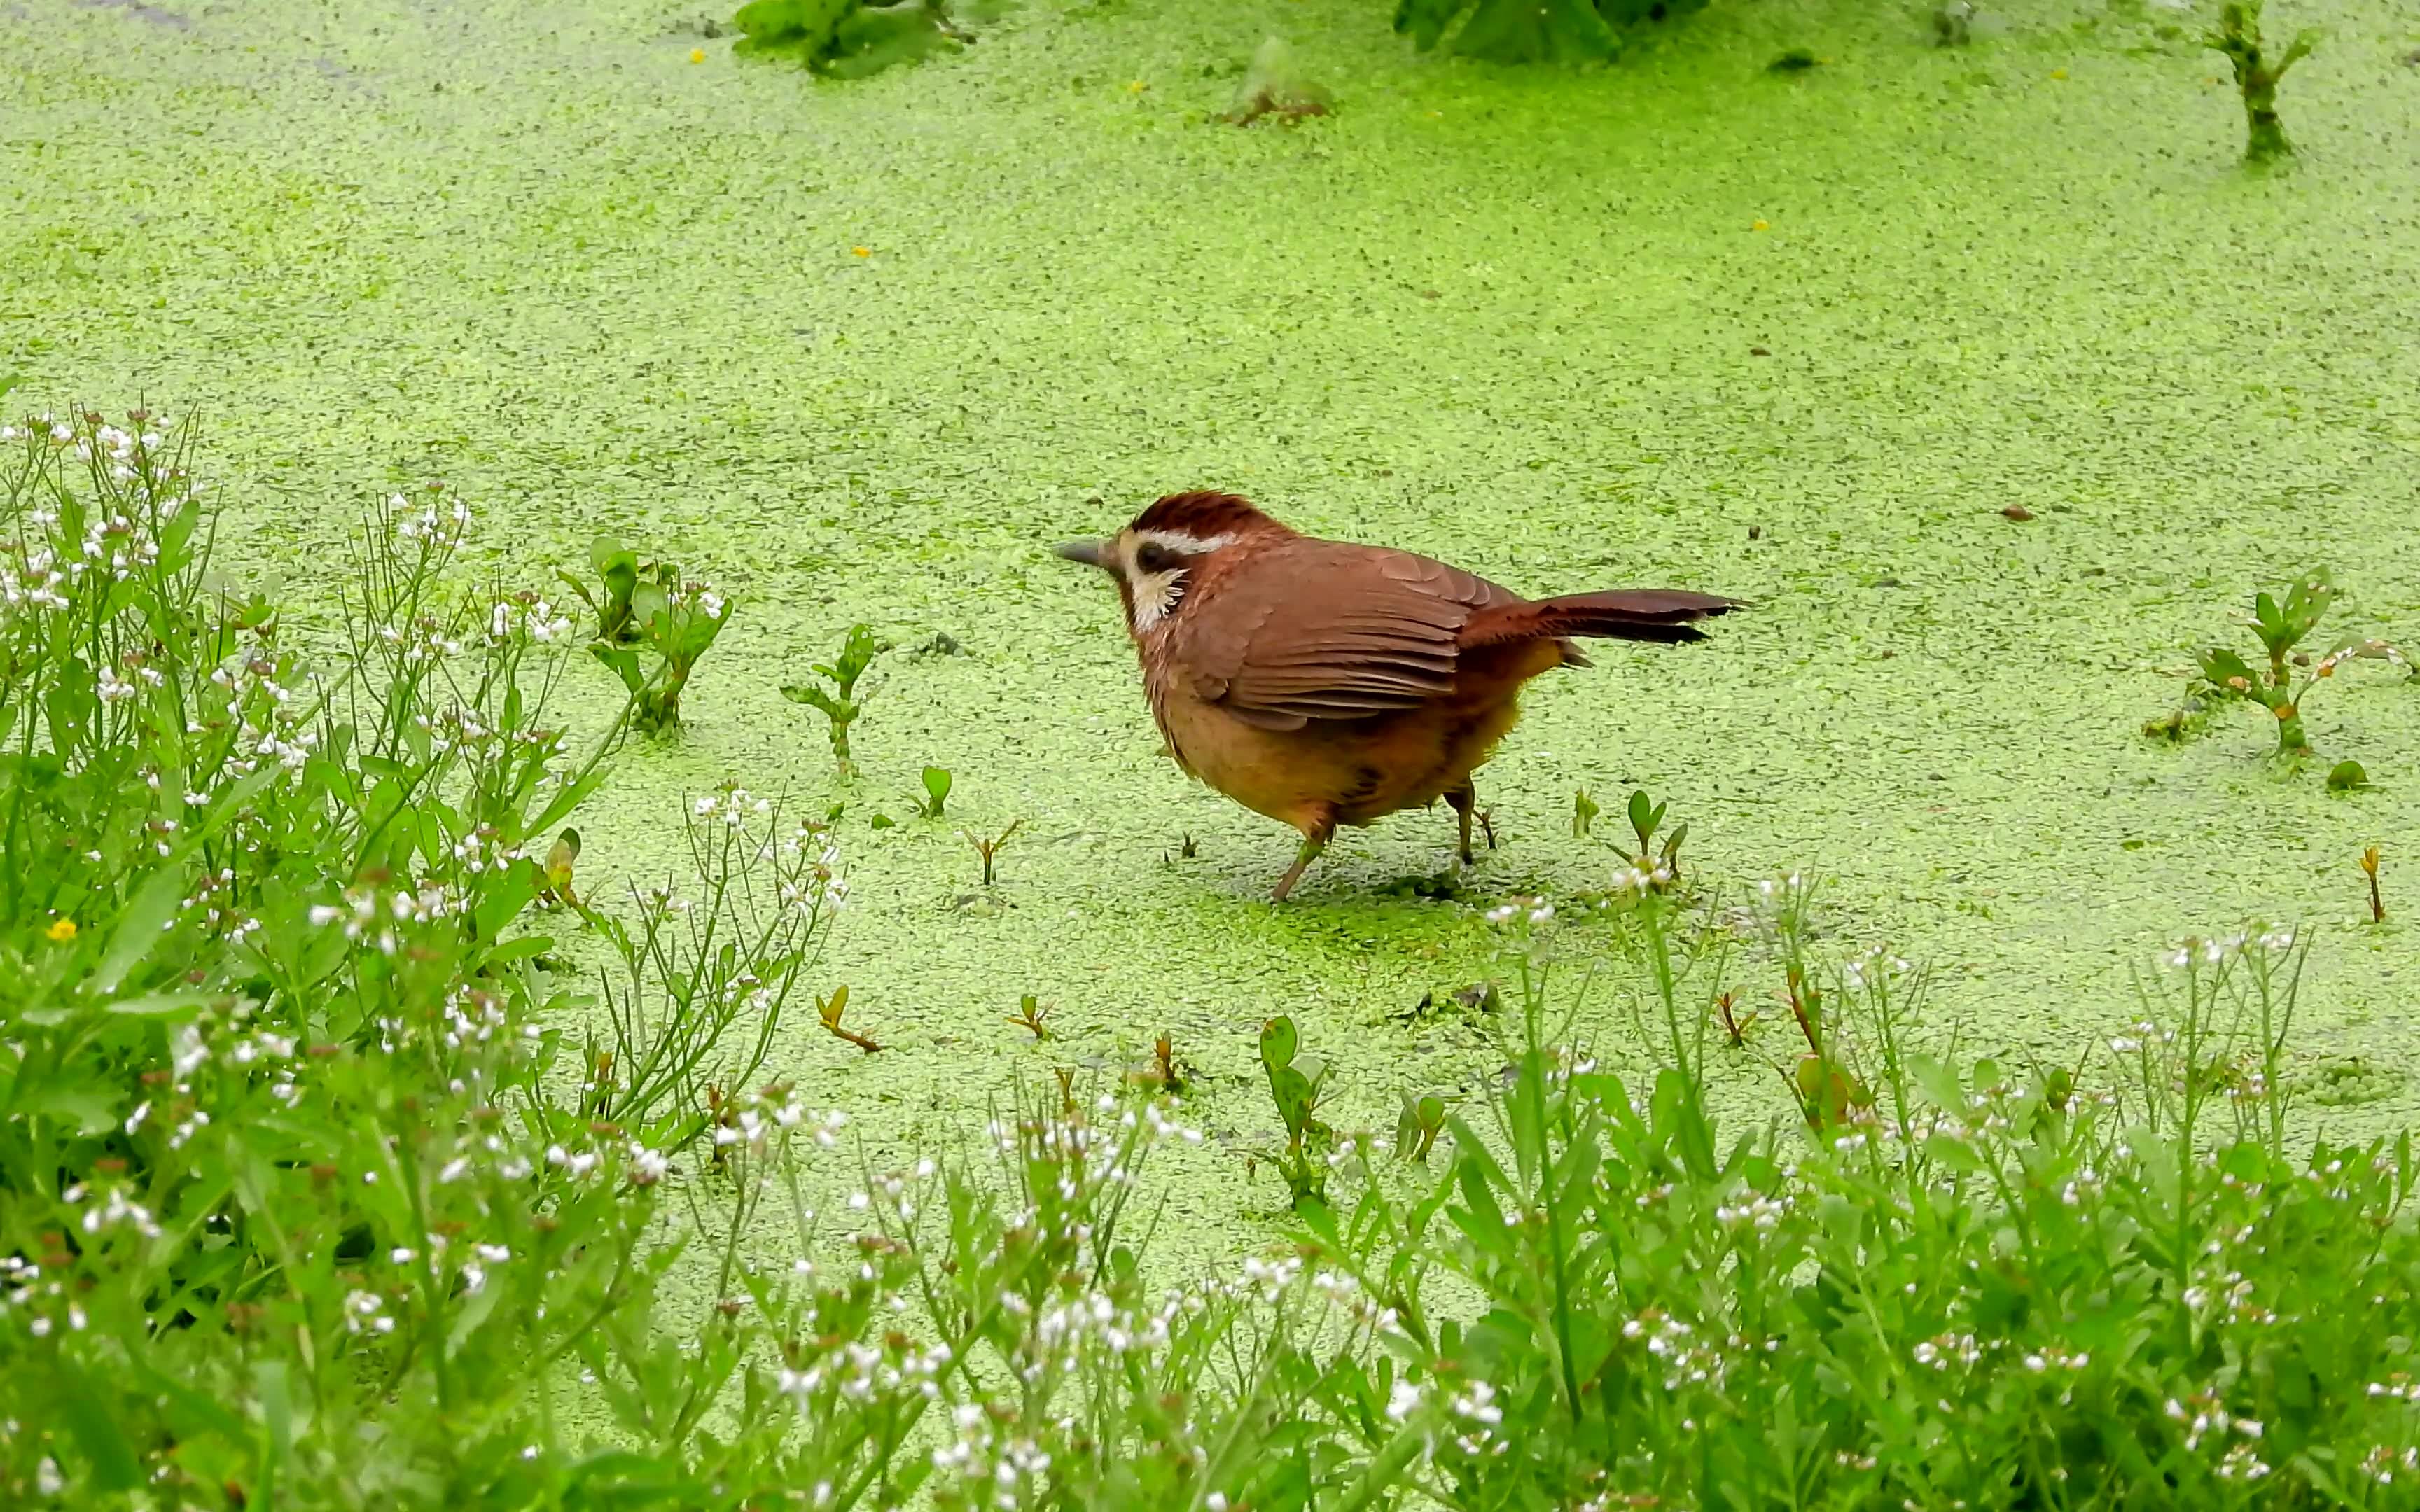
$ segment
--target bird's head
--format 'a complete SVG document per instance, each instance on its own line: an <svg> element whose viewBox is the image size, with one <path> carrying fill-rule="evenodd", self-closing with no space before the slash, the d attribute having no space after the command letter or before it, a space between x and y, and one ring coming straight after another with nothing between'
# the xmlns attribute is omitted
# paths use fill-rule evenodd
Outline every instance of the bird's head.
<svg viewBox="0 0 2420 1512"><path fill-rule="evenodd" d="M1109 537L1064 542L1054 548L1059 556L1103 569L1117 583L1130 633L1140 639L1169 625L1182 610L1187 589L1223 554L1255 543L1294 535L1293 532L1238 496L1211 492L1189 492L1162 497L1122 530Z"/></svg>

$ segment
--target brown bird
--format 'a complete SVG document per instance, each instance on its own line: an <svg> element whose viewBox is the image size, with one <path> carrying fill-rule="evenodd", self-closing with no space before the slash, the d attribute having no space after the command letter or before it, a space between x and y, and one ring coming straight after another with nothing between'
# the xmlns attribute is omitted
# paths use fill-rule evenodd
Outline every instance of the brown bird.
<svg viewBox="0 0 2420 1512"><path fill-rule="evenodd" d="M1521 686L1548 669L1587 665L1571 636L1681 643L1704 639L1691 622L1738 607L1725 598L1676 590L1614 590L1532 601L1450 565L1404 551L1304 537L1235 495L1191 491L1161 498L1113 537L1060 544L1058 555L1104 569L1116 580L1155 717L1171 753L1184 770L1248 808L1297 827L1303 845L1272 893L1282 901L1340 825L1362 825L1395 810L1445 799L1458 815L1460 860L1472 863L1473 774L1516 720Z"/></svg>

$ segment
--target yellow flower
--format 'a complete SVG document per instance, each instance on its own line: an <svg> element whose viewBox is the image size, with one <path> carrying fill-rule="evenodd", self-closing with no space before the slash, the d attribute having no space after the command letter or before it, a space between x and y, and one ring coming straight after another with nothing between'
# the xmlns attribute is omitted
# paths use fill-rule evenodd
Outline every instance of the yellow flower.
<svg viewBox="0 0 2420 1512"><path fill-rule="evenodd" d="M854 255L861 257L870 257L872 254L872 248L865 246L856 246L851 249Z"/></svg>
<svg viewBox="0 0 2420 1512"><path fill-rule="evenodd" d="M54 920L44 932L49 939L55 942L65 942L73 938L79 930L72 918L63 917Z"/></svg>
<svg viewBox="0 0 2420 1512"><path fill-rule="evenodd" d="M1760 232L1769 230L1769 223L1762 219L1758 219L1752 222L1751 230Z"/></svg>
<svg viewBox="0 0 2420 1512"><path fill-rule="evenodd" d="M2050 77L2054 80L2064 81L2068 76L2068 71L2063 69L2055 69L2051 71Z"/></svg>
<svg viewBox="0 0 2420 1512"><path fill-rule="evenodd" d="M689 59L691 64L703 64L706 54L702 49L692 49L689 55Z"/></svg>
<svg viewBox="0 0 2420 1512"><path fill-rule="evenodd" d="M1130 93L1139 94L1146 91L1149 86L1146 81L1137 80L1129 83L1127 88Z"/></svg>

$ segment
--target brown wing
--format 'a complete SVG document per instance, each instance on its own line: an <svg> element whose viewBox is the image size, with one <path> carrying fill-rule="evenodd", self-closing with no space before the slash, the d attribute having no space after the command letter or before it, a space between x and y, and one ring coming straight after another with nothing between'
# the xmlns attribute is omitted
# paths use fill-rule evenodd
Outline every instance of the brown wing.
<svg viewBox="0 0 2420 1512"><path fill-rule="evenodd" d="M1299 537L1253 555L1247 572L1211 588L1175 618L1173 651L1200 696L1263 728L1296 730L1311 719L1364 717L1415 706L1451 691L1459 636L1474 611L1521 602L1516 594L1466 572L1412 553Z"/></svg>

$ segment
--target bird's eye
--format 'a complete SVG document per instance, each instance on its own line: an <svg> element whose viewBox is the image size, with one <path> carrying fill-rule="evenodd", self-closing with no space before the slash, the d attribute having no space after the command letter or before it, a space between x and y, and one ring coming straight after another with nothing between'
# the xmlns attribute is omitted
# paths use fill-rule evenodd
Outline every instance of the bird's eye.
<svg viewBox="0 0 2420 1512"><path fill-rule="evenodd" d="M1135 559L1138 571L1144 576L1156 576L1162 573L1181 568L1187 563L1184 554L1156 542L1147 542L1139 547Z"/></svg>

